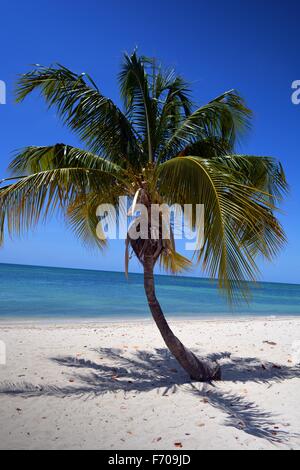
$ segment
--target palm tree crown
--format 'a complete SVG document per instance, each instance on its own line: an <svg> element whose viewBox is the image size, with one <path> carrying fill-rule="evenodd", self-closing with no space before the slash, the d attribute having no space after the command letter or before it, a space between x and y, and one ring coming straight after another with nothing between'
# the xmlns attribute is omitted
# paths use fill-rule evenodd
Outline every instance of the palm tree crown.
<svg viewBox="0 0 300 470"><path fill-rule="evenodd" d="M226 92L198 109L191 100L189 85L183 78L157 64L155 60L134 54L125 56L119 76L120 91L123 104L122 110L102 94L88 74L76 74L61 65L46 67L39 66L19 78L17 86L17 100L21 103L33 90L39 90L49 107L55 107L64 124L78 135L84 146L85 150L62 144L44 147L27 147L17 154L9 167L13 176L0 188L0 244L6 232L19 234L36 225L41 218L46 218L58 209L62 210L76 235L85 242L102 248L106 241L97 238L96 229L99 222L95 212L100 203L116 203L118 197L126 195L133 197L141 188L152 203L205 205L205 244L195 251L195 259L211 277L216 277L231 297L248 280L256 279L258 272L256 259L260 256L272 259L285 241L284 231L273 213L287 187L282 166L272 158L240 155L235 154L236 143L250 125L251 113L239 95L233 91ZM162 243L157 255L165 269L178 272L189 267L191 262L176 252L173 238ZM142 250L129 242L138 258L143 262ZM189 221L191 228L196 224L193 212Z"/></svg>

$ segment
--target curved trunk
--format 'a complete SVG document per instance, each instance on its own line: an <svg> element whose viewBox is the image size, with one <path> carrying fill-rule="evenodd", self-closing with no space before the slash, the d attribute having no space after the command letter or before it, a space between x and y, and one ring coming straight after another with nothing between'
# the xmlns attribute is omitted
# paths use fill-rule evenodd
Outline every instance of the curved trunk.
<svg viewBox="0 0 300 470"><path fill-rule="evenodd" d="M150 309L154 320L163 338L166 345L182 367L188 373L193 381L208 382L215 380L221 380L221 371L218 365L209 361L202 361L196 357L193 353L186 348L174 334L168 324L165 318L155 293L154 276L154 265L155 263L152 256L144 256L144 286Z"/></svg>

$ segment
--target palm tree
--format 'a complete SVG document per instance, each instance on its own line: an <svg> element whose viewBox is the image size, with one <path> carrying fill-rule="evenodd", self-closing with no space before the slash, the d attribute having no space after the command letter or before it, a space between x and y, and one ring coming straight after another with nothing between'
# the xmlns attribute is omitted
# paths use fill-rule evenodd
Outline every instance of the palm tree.
<svg viewBox="0 0 300 470"><path fill-rule="evenodd" d="M242 292L246 292L247 281L256 279L258 274L257 257L272 259L285 241L284 233L273 212L288 187L281 165L272 158L236 155L234 151L237 142L250 123L251 113L239 95L233 91L227 92L198 109L191 101L189 87L183 78L157 64L155 60L138 56L135 51L132 55L125 55L119 79L123 110L103 95L91 78L85 74L75 74L60 64L48 67L39 66L19 78L17 86L17 101L21 103L33 90L39 90L49 107L55 107L62 121L83 141L85 151L62 143L46 147L28 147L16 155L10 166L12 177L3 181L0 191L0 243L3 243L5 233L20 234L36 225L42 217L43 221L58 210L62 210L67 222L81 239L102 249L107 242L96 234L99 219L96 214L97 208L102 202L116 204L119 197L126 195L145 205L150 215L152 204L205 204L204 244L196 247L193 259L213 278L218 278L220 286L232 301ZM148 225L149 239L132 239L129 230L126 245L126 271L131 249L143 266L145 291L153 318L168 348L194 381L208 381L221 379L219 364L199 359L180 342L168 325L155 293L154 269L158 261L168 272L177 273L190 268L191 262L176 251L172 227L170 239L163 239L161 218L158 237L151 238L151 221ZM196 221L194 208L186 222L194 230ZM141 220L136 218L136 228L141 225Z"/></svg>

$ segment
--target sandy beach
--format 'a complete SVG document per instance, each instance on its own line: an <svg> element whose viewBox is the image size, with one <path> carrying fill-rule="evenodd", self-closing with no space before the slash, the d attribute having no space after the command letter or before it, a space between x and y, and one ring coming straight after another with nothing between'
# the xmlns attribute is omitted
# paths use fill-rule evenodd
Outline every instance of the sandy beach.
<svg viewBox="0 0 300 470"><path fill-rule="evenodd" d="M192 320L171 322L173 329L186 345L202 356L209 355L218 359L223 366L223 382L210 385L193 384L167 352L155 326L151 321L112 323L40 323L34 322L0 323L0 341L6 345L7 364L0 366L0 410L1 414L0 449L190 449L300 449L300 409L299 405L300 387L300 370L297 366L297 345L300 339L300 318L281 319L226 320L206 321Z"/></svg>

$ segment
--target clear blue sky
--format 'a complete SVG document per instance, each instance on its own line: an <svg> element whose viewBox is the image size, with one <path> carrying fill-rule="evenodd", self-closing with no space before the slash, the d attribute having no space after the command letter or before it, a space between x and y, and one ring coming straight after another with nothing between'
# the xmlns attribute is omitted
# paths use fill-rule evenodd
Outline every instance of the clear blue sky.
<svg viewBox="0 0 300 470"><path fill-rule="evenodd" d="M0 107L0 175L4 176L13 151L28 145L46 145L58 142L79 144L69 131L63 128L53 111L48 112L42 101L36 95L20 106L13 103L13 88L17 74L28 70L31 63L48 64L59 62L78 72L89 72L105 94L118 101L117 74L123 51L131 51L136 45L143 54L157 56L167 65L175 66L193 85L195 100L200 104L231 88L238 89L255 113L254 127L250 137L243 143L243 153L278 156L284 164L292 191L284 207L286 215L282 217L289 239L289 245L273 265L262 265L262 280L300 283L299 214L300 188L300 158L299 153L300 107L291 104L291 83L300 77L299 38L300 16L300 0L233 0L208 2L203 0L153 0L149 3L138 0L85 0L11 1L2 3L0 38L1 50L0 79L6 81L8 88L8 104ZM123 270L123 242L114 242L104 256L86 251L57 220L20 241L8 242L0 252L0 262L118 270Z"/></svg>

